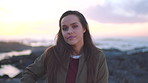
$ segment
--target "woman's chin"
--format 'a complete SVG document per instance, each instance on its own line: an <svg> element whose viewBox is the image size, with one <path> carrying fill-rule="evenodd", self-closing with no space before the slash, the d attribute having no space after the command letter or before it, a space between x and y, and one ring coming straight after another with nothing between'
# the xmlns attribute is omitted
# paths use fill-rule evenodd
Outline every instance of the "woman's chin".
<svg viewBox="0 0 148 83"><path fill-rule="evenodd" d="M72 41L66 43L69 43L67 44L74 46L72 45L76 45L76 42Z"/></svg>

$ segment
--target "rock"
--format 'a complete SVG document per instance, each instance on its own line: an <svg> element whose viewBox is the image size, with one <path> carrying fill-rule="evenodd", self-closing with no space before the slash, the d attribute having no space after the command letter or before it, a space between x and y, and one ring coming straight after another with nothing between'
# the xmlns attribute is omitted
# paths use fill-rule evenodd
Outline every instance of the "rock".
<svg viewBox="0 0 148 83"><path fill-rule="evenodd" d="M0 79L0 83L20 83L20 80L17 78L13 79Z"/></svg>
<svg viewBox="0 0 148 83"><path fill-rule="evenodd" d="M109 80L114 83L148 83L148 59L147 61L148 57L148 52L143 53L143 52L141 53L137 53L130 55L126 56L128 55L116 56L106 56L107 61L109 70L110 77Z"/></svg>
<svg viewBox="0 0 148 83"><path fill-rule="evenodd" d="M35 57L31 57L30 55L25 55L21 56L13 56L13 57L9 59L5 59L1 61L0 62L1 65L9 64L13 65L18 68L21 69L23 69L30 64L33 63L34 59L35 61Z"/></svg>
<svg viewBox="0 0 148 83"><path fill-rule="evenodd" d="M127 53L114 48L109 48L111 49L101 49L103 50L105 55L108 56L112 56L113 55L114 56L119 55L123 55Z"/></svg>
<svg viewBox="0 0 148 83"><path fill-rule="evenodd" d="M29 55L16 56L10 57L12 58L5 59L1 61L0 62L1 65L8 64L14 65L16 67L20 69L24 69L26 67L30 64L34 62L34 60L42 54L47 47L35 47L37 48L32 48L32 53Z"/></svg>
<svg viewBox="0 0 148 83"><path fill-rule="evenodd" d="M2 75L4 76L0 76L0 78L4 79L8 79L10 77L7 75Z"/></svg>
<svg viewBox="0 0 148 83"><path fill-rule="evenodd" d="M28 46L18 42L4 42L0 41L0 52L4 52L17 51L21 51L27 49L31 49L33 47L29 46Z"/></svg>
<svg viewBox="0 0 148 83"><path fill-rule="evenodd" d="M39 56L44 52L47 47L35 47L31 49L32 51L33 52L29 55L33 56L31 57L35 56Z"/></svg>

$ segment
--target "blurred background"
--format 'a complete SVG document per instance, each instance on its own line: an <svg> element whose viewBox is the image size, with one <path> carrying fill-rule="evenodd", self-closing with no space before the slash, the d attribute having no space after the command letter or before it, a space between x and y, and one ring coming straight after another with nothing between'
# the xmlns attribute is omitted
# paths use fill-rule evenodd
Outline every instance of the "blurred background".
<svg viewBox="0 0 148 83"><path fill-rule="evenodd" d="M25 67L33 62L36 57L40 56L47 47L55 44L56 35L59 29L58 23L60 17L65 11L70 10L76 10L81 12L86 18L88 22L91 34L95 45L103 50L106 56L110 74L109 83L148 83L148 60L147 62L148 56L148 0L52 0L54 1L48 0L0 0L0 82L5 83L18 83L21 76L22 72Z"/></svg>

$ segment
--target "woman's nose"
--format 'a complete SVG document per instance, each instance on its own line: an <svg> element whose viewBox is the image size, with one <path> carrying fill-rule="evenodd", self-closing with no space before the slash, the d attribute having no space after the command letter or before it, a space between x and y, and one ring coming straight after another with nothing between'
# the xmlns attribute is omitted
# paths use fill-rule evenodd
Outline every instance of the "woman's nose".
<svg viewBox="0 0 148 83"><path fill-rule="evenodd" d="M71 28L69 28L68 31L69 34L73 33L75 31Z"/></svg>

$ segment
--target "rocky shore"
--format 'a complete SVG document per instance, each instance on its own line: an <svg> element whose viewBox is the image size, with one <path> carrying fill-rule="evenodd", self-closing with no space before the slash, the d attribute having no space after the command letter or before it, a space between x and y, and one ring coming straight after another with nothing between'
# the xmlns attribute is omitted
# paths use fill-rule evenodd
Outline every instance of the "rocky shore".
<svg viewBox="0 0 148 83"><path fill-rule="evenodd" d="M105 53L108 66L109 70L109 83L148 83L148 51L140 52L134 52L129 54L129 52L123 52L119 50L115 49L107 49L109 50L103 49L104 53ZM40 56L47 47L35 47L37 48L28 47L24 48L24 46L22 46L23 48L21 49L28 49L28 48L32 50L32 53L29 55L15 56L8 59L3 59L5 60L0 61L0 66L3 65L10 64L14 66L22 71L23 71L24 68L30 64L39 56ZM19 79L21 78L22 72L13 78L11 78L7 75L0 76L0 83L19 83ZM1 49L4 49L0 47L0 52L2 52ZM19 49L21 46L20 44ZM15 49L17 49L16 46ZM38 82L41 83L43 82ZM8 52L8 49L7 50Z"/></svg>
<svg viewBox="0 0 148 83"><path fill-rule="evenodd" d="M109 83L148 83L148 78L147 80L148 76L148 52L145 52L141 53L135 53L130 55L116 56L109 56L105 57L107 58L107 61L109 69L110 76Z"/></svg>

